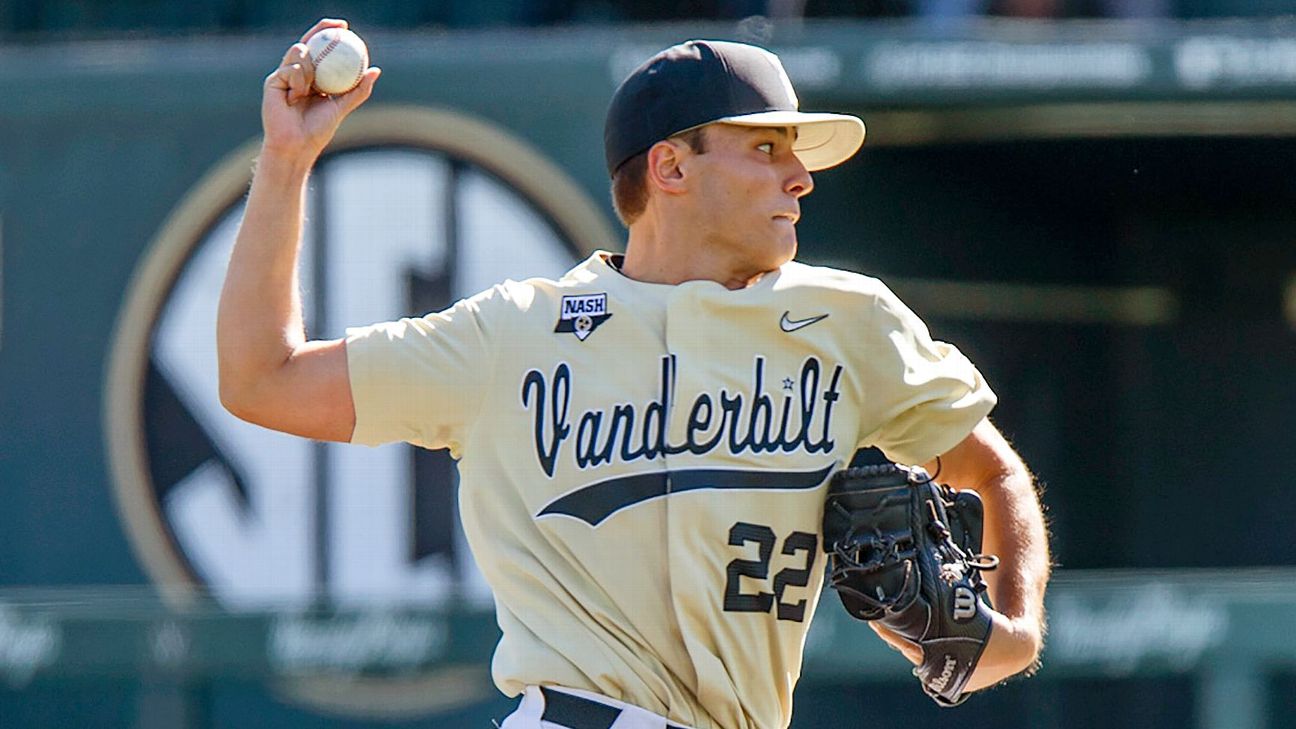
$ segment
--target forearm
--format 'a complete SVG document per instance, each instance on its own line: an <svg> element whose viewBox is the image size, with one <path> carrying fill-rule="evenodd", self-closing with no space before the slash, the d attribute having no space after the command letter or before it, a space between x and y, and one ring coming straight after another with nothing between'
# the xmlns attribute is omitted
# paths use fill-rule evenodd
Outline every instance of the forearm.
<svg viewBox="0 0 1296 729"><path fill-rule="evenodd" d="M985 509L985 524L982 551L1000 558L998 569L983 572L996 613L990 639L967 690L973 690L995 684L1036 664L1045 631L1044 595L1050 571L1050 562L1045 521L1032 477L1021 459L989 420L983 420L969 437L928 468L940 468L940 479L959 489L974 489L981 495Z"/></svg>
<svg viewBox="0 0 1296 729"><path fill-rule="evenodd" d="M986 507L985 553L1000 556L1000 567L985 574L994 608L1012 621L1012 628L1024 641L1040 644L1045 630L1044 595L1050 572L1050 560L1045 523L1032 477L1024 465L1019 461L992 477L978 489Z"/></svg>
<svg viewBox="0 0 1296 729"><path fill-rule="evenodd" d="M282 366L305 341L297 269L303 226L305 189L310 166L307 156L274 153L262 150L220 297L217 327L217 340L222 399L235 399Z"/></svg>
<svg viewBox="0 0 1296 729"><path fill-rule="evenodd" d="M1017 674L1030 671L1037 667L1046 627L1043 600L1050 569L1046 530L1031 475L1019 461L1014 466L990 477L978 486L986 508L986 524L983 551L1000 557L1000 567L984 574L997 613L992 615L993 627L986 648L965 690L974 691L995 685Z"/></svg>

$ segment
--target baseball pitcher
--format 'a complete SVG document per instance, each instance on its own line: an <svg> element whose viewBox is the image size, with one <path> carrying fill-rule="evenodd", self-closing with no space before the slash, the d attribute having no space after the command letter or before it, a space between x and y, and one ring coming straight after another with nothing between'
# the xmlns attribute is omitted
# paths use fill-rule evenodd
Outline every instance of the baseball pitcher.
<svg viewBox="0 0 1296 729"><path fill-rule="evenodd" d="M448 450L459 461L461 517L476 560L493 589L502 636L492 663L498 689L521 700L504 729L776 729L789 725L806 634L830 565L844 604L917 665L925 689L952 702L1031 667L1041 649L1048 556L1041 510L1027 468L986 418L996 398L976 368L953 346L933 340L923 322L874 277L795 263L800 199L812 191L811 172L846 161L864 141L864 123L850 115L803 113L777 56L751 45L694 40L656 54L623 81L607 114L604 143L615 206L629 232L624 254L598 252L557 280L506 281L438 313L351 329L342 341L306 341L295 279L306 176L342 119L370 95L380 71L370 68L356 90L335 98L312 93L310 59L296 43L264 84L264 145L220 303L218 330L222 400L240 418L306 437L369 445L397 441ZM943 493L908 470L884 483L839 475L858 448L875 445L896 463L922 465L956 488L975 488L984 504L984 533L941 532L927 516ZM958 636L909 631L915 608L939 614L956 587ZM938 525L975 523L951 501ZM895 573L895 596L866 580ZM869 521L895 507L905 514L880 525ZM324 19L312 32L346 23ZM1000 558L993 572L980 553Z"/></svg>

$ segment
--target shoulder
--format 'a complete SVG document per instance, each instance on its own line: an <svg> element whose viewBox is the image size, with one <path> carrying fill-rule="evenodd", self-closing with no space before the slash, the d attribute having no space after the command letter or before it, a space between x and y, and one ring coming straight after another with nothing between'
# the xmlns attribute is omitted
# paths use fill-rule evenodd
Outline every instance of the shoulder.
<svg viewBox="0 0 1296 729"><path fill-rule="evenodd" d="M926 325L917 314L880 279L860 273L825 266L813 266L792 262L780 268L780 277L773 289L781 300L805 301L835 309L843 309L866 315L876 328L883 331L898 329L925 329Z"/></svg>
<svg viewBox="0 0 1296 729"><path fill-rule="evenodd" d="M524 314L539 310L549 310L565 296L577 296L599 288L601 273L588 260L579 264L558 278L536 277L519 280L506 280L463 300L466 305L480 312L503 313L511 312Z"/></svg>
<svg viewBox="0 0 1296 729"><path fill-rule="evenodd" d="M812 266L793 261L786 264L779 269L779 277L774 287L774 291L812 295L816 294L833 298L869 300L895 297L885 284L877 278L860 273L824 266Z"/></svg>

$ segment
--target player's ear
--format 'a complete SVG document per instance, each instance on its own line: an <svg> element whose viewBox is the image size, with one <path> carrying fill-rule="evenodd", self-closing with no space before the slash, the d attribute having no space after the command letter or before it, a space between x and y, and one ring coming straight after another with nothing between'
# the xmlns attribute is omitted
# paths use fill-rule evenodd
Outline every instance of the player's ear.
<svg viewBox="0 0 1296 729"><path fill-rule="evenodd" d="M678 140L666 139L655 144L648 150L646 175L650 186L669 194L679 194L685 190L684 174L681 164L688 151L687 146Z"/></svg>

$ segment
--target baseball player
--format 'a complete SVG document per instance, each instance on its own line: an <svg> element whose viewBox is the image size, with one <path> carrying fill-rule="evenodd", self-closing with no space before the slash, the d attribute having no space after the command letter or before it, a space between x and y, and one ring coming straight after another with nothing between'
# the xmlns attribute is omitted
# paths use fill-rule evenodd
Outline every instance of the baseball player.
<svg viewBox="0 0 1296 729"><path fill-rule="evenodd" d="M735 43L693 41L662 51L632 73L616 92L606 119L605 148L618 213L630 230L624 255L599 251L558 280L506 281L437 313L354 329L341 341L305 341L295 275L307 173L343 118L370 95L380 71L370 68L358 89L335 99L310 94L311 68L302 44L293 45L263 87L264 144L221 298L218 329L222 400L233 413L255 423L311 438L366 444L406 441L427 448L446 448L459 460L461 516L475 558L493 589L502 636L491 666L499 690L522 699L504 729L772 729L789 725L806 633L820 596L825 562L820 530L827 482L861 447L875 446L900 463L939 463L942 480L979 489L986 502L986 547L1003 558L990 587L998 613L970 689L992 685L1033 665L1041 646L1048 559L1041 510L1024 464L986 418L996 399L974 366L953 346L932 340L924 324L875 278L795 263L799 202L814 186L809 172L844 162L863 143L864 124L853 116L803 113L778 59L766 50ZM882 636L912 657L914 648L894 634ZM310 33L345 22L324 19Z"/></svg>

